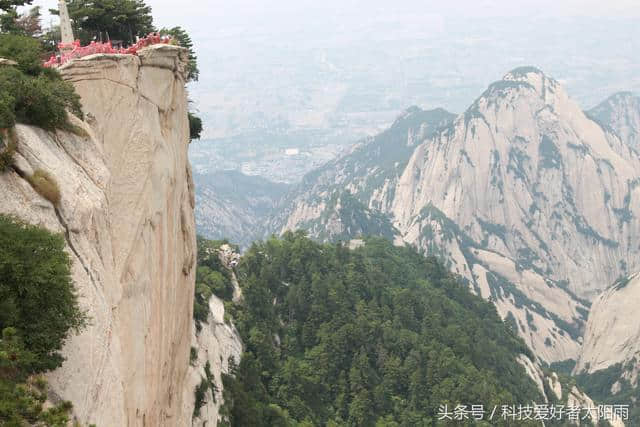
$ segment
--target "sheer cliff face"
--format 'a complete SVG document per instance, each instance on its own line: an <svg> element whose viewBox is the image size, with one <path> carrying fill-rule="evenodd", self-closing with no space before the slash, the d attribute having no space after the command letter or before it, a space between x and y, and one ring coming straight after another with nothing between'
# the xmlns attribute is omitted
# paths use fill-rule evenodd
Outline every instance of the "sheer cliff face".
<svg viewBox="0 0 640 427"><path fill-rule="evenodd" d="M640 157L628 142L588 117L557 82L531 66L514 70L489 87L467 111L431 135L408 133L404 147L412 147L404 162L397 162L396 176L370 183L367 192L353 192L363 206L388 216L403 241L443 258L453 270L466 278L475 292L494 301L501 315L509 321L541 359L550 362L578 357L589 301L618 277L638 267L640 224ZM310 219L325 217L332 191L320 186L321 175L312 177L290 204L289 218L285 228L309 228ZM340 183L343 188L356 188L364 179L360 176Z"/></svg>
<svg viewBox="0 0 640 427"><path fill-rule="evenodd" d="M620 363L623 364L620 371L621 377L629 381L633 387L638 385L638 375L640 371L640 323L637 319L638 301L640 297L640 272L623 279L619 280L600 295L593 305L586 328L583 349L575 369L576 373L586 372L592 373Z"/></svg>
<svg viewBox="0 0 640 427"><path fill-rule="evenodd" d="M53 134L25 126L17 126L18 150L15 170L0 176L0 211L65 234L73 263L73 276L83 305L91 318L91 325L78 336L72 337L64 347L65 364L49 376L55 396L73 401L75 415L80 422L104 425L188 425L192 414L183 413L183 399L192 398L193 390L185 390L192 325L192 306L195 258L194 197L187 155L188 139L187 103L182 66L184 54L181 48L162 45L142 50L139 56L96 55L72 62L62 70L64 77L73 83L81 97L88 123L75 123L87 133L82 136L61 132ZM38 167L50 172L59 184L62 196L59 206L55 207L35 193L24 178Z"/></svg>

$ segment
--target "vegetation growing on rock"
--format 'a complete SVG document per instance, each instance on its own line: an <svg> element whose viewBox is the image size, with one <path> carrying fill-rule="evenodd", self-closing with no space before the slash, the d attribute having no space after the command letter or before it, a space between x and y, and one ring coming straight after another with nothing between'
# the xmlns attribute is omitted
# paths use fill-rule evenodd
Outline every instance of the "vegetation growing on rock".
<svg viewBox="0 0 640 427"><path fill-rule="evenodd" d="M67 111L82 118L80 100L73 87L70 83L63 81L58 72L54 70L44 68L41 61L42 49L40 42L33 38L11 34L0 34L0 57L9 58L19 63L14 67L5 66L0 68L0 116L0 128L4 129L13 127L17 123L29 124L49 130L60 128L64 129L69 127Z"/></svg>
<svg viewBox="0 0 640 427"><path fill-rule="evenodd" d="M209 300L213 294L224 301L231 301L233 294L233 285L231 279L231 274L228 269L224 267L219 257L219 249L222 244L229 243L225 241L215 241L198 238L197 242L198 248L198 267L196 273L196 279L194 303L194 316L196 328L199 331L203 325L201 324L206 322L210 311L209 306Z"/></svg>
<svg viewBox="0 0 640 427"><path fill-rule="evenodd" d="M6 131L4 135L0 131L0 173L1 173L8 169L13 163L13 156L15 153L17 147L14 136L11 131Z"/></svg>
<svg viewBox="0 0 640 427"><path fill-rule="evenodd" d="M36 192L56 206L60 201L61 196L59 187L55 179L47 172L41 169L37 169L32 175L27 178L29 182Z"/></svg>

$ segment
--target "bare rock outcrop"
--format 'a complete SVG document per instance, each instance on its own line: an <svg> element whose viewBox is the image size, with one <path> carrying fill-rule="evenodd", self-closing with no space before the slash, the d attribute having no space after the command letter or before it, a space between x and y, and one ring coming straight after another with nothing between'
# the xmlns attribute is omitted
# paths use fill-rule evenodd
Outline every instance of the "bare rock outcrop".
<svg viewBox="0 0 640 427"><path fill-rule="evenodd" d="M640 371L640 323L637 319L637 308L640 297L640 272L626 278L621 279L602 293L594 303L590 313L584 337L584 344L574 372L579 373L593 373L620 364L620 378L626 380L634 387L638 386L638 375ZM614 395L617 390L611 390Z"/></svg>
<svg viewBox="0 0 640 427"><path fill-rule="evenodd" d="M606 129L614 134L631 147L640 150L640 97L636 96L630 92L618 92L587 112L587 115L599 123Z"/></svg>

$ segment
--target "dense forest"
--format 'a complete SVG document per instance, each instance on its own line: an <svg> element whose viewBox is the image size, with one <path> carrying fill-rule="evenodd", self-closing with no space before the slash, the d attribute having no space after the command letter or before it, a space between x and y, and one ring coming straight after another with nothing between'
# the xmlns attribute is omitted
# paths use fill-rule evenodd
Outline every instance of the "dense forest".
<svg viewBox="0 0 640 427"><path fill-rule="evenodd" d="M224 424L236 426L293 426L297 425L364 426L416 426L445 425L437 419L440 405L483 405L486 409L495 405L524 403L542 400L538 390L516 359L519 354L530 354L528 348L499 318L493 305L471 294L466 286L453 276L434 258L425 258L408 247L396 247L382 238L367 239L364 246L352 251L341 244L321 244L313 242L301 232L253 244L236 269L245 299L239 305L226 302L246 346L242 359L223 380L225 404L221 413ZM229 295L227 287L217 287L227 299Z"/></svg>

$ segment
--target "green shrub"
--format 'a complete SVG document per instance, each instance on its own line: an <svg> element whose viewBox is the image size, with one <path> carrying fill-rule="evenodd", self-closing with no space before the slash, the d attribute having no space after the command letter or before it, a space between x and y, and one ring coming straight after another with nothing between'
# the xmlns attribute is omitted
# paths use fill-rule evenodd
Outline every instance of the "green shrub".
<svg viewBox="0 0 640 427"><path fill-rule="evenodd" d="M52 176L47 172L41 169L38 169L27 179L36 192L56 206L60 202L61 196L58 184Z"/></svg>
<svg viewBox="0 0 640 427"><path fill-rule="evenodd" d="M194 366L197 361L198 357L197 347L191 347L190 350L190 365L193 366Z"/></svg>
<svg viewBox="0 0 640 427"><path fill-rule="evenodd" d="M198 237L197 241L198 245L198 267L196 271L196 280L194 304L194 316L197 333L201 330L202 324L207 322L208 316L210 311L209 306L209 301L212 295L215 295L223 301L231 301L233 296L234 287L231 278L231 272L224 266L220 260L218 251L221 245L229 243L225 240L219 241L209 240ZM225 311L225 319L228 315ZM236 246L235 250L239 250Z"/></svg>
<svg viewBox="0 0 640 427"><path fill-rule="evenodd" d="M43 68L41 64L39 45L34 46L34 39L13 35L1 35L0 40L0 56L11 58L19 62L17 67L0 67L0 128L10 128L17 122L38 126L48 130L59 128L65 129L70 126L67 115L67 110L82 119L80 99L70 83L63 81L57 70Z"/></svg>
<svg viewBox="0 0 640 427"><path fill-rule="evenodd" d="M208 385L205 378L202 378L201 382L196 386L195 393L195 403L194 407L193 418L196 418L200 416L200 410L206 403L205 396L206 398L206 393L208 389Z"/></svg>
<svg viewBox="0 0 640 427"><path fill-rule="evenodd" d="M86 316L79 308L71 277L69 255L64 251L65 243L63 237L36 226L28 225L10 217L0 215L0 338L0 425L13 426L34 425L67 426L70 420L71 402L63 402L45 410L44 405L47 395L47 383L39 374L59 367L63 360L60 349L71 331L77 331L86 324Z"/></svg>
<svg viewBox="0 0 640 427"><path fill-rule="evenodd" d="M26 77L18 78L13 86L14 90L16 121L37 126L49 130L57 128L68 128L67 110L80 117L82 116L79 97L74 91L73 87L59 78L54 79L41 75L37 77Z"/></svg>
<svg viewBox="0 0 640 427"><path fill-rule="evenodd" d="M188 116L190 135L190 140L196 139L200 139L201 134L203 127L201 118L190 112L189 111Z"/></svg>
<svg viewBox="0 0 640 427"><path fill-rule="evenodd" d="M27 224L7 216L0 215L0 330L13 327L24 344L25 350L33 354L35 359L20 366L20 370L29 373L38 373L59 367L63 360L60 351L65 340L71 331L78 331L87 323L86 315L79 307L70 272L71 262L65 248L65 241L62 235L54 234L43 228Z"/></svg>
<svg viewBox="0 0 640 427"><path fill-rule="evenodd" d="M15 114L15 99L11 93L3 91L0 91L0 129L4 129L12 127L15 123L16 119Z"/></svg>
<svg viewBox="0 0 640 427"><path fill-rule="evenodd" d="M45 410L43 406L47 396L47 381L41 376L34 376L27 378L23 368L25 364L30 364L35 357L33 353L25 350L24 344L18 335L16 329L11 327L3 329L0 341L0 425L15 426L31 425L66 426L70 419L69 415L72 407L71 402L65 402Z"/></svg>
<svg viewBox="0 0 640 427"><path fill-rule="evenodd" d="M90 138L90 134L83 127L73 124L69 124L65 129L65 130L78 136L85 139L89 139Z"/></svg>
<svg viewBox="0 0 640 427"><path fill-rule="evenodd" d="M42 60L43 51L40 42L34 38L12 34L0 34L0 57L14 60L18 63L18 67L23 73L34 76L41 74L43 69Z"/></svg>
<svg viewBox="0 0 640 427"><path fill-rule="evenodd" d="M201 408L207 403L205 399L206 397L206 393L209 389L211 391L212 399L215 404L216 400L216 392L218 391L213 374L211 371L211 366L209 361L207 361L204 368L205 373L205 377L201 377L201 382L196 386L195 393L195 403L194 407L193 418L199 417Z"/></svg>

